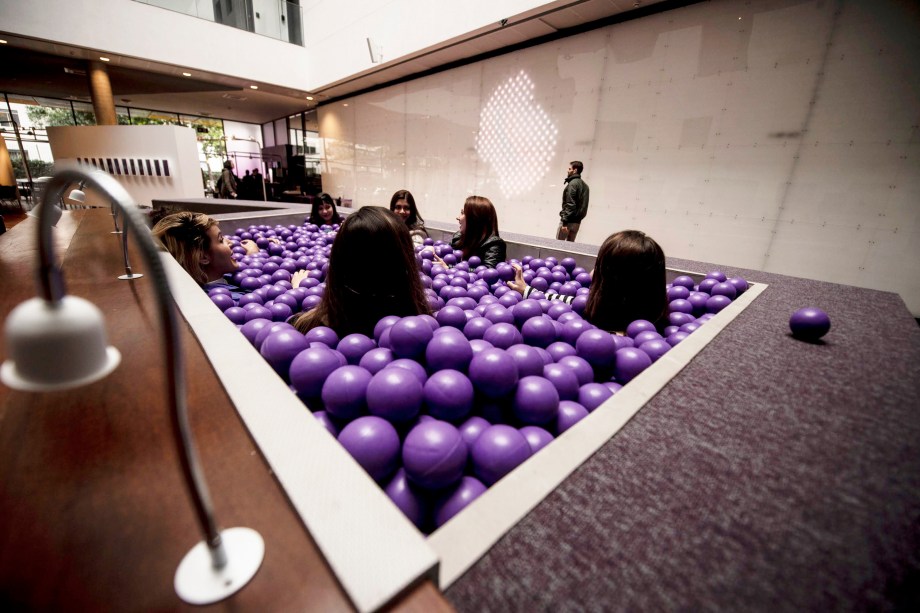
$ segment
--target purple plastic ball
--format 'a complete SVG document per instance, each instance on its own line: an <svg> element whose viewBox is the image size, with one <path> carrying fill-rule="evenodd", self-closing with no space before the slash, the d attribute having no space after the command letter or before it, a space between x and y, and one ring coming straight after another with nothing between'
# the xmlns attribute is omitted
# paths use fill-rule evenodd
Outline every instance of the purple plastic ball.
<svg viewBox="0 0 920 613"><path fill-rule="evenodd" d="M450 421L455 421L465 418L473 408L474 396L474 388L467 376L456 370L447 369L438 371L431 375L423 387L425 405L430 415L438 419Z"/></svg>
<svg viewBox="0 0 920 613"><path fill-rule="evenodd" d="M326 347L320 346L312 346L302 351L294 357L289 368L290 381L299 396L306 398L319 398L326 379L331 373L342 365L338 353Z"/></svg>
<svg viewBox="0 0 920 613"><path fill-rule="evenodd" d="M659 338L643 342L638 348L649 356L653 363L662 357L667 351L671 349L671 345L666 340Z"/></svg>
<svg viewBox="0 0 920 613"><path fill-rule="evenodd" d="M582 358L576 355L562 357L558 362L559 365L569 368L575 373L579 386L583 385L592 381L594 377L594 373L590 364Z"/></svg>
<svg viewBox="0 0 920 613"><path fill-rule="evenodd" d="M666 340L672 347L678 344L689 336L689 333L681 331L679 331L667 336Z"/></svg>
<svg viewBox="0 0 920 613"><path fill-rule="evenodd" d="M826 312L816 307L805 307L794 312L791 317L789 323L792 334L798 339L814 342L821 338L830 330L831 324L830 318Z"/></svg>
<svg viewBox="0 0 920 613"><path fill-rule="evenodd" d="M712 287L710 294L713 296L722 295L732 299L736 298L737 292L735 286L727 282L721 282Z"/></svg>
<svg viewBox="0 0 920 613"><path fill-rule="evenodd" d="M502 323L513 324L516 322L511 310L500 304L494 304L488 306L484 311L483 316L494 324Z"/></svg>
<svg viewBox="0 0 920 613"><path fill-rule="evenodd" d="M518 383L519 376L515 360L503 350L496 348L491 348L474 355L470 363L469 370L469 377L477 391L489 398L500 398L507 395L513 391Z"/></svg>
<svg viewBox="0 0 920 613"><path fill-rule="evenodd" d="M370 475L376 481L380 481L389 477L398 467L400 451L400 442L398 434L394 426L384 419L374 416L364 416L356 419L344 427L338 436L338 440L352 456Z"/></svg>
<svg viewBox="0 0 920 613"><path fill-rule="evenodd" d="M543 371L544 363L540 353L534 348L528 345L522 344L517 344L510 347L505 351L510 355L517 365L519 376L541 375Z"/></svg>
<svg viewBox="0 0 920 613"><path fill-rule="evenodd" d="M705 277L708 278L714 279L721 283L726 281L726 276L723 272L719 271L710 271Z"/></svg>
<svg viewBox="0 0 920 613"><path fill-rule="evenodd" d="M271 334L266 337L260 348L260 354L283 379L288 380L290 367L294 358L301 352L308 348L309 344L302 333L293 329L282 329Z"/></svg>
<svg viewBox="0 0 920 613"><path fill-rule="evenodd" d="M609 388L602 384L593 382L580 386L577 402L591 412L593 411L614 394Z"/></svg>
<svg viewBox="0 0 920 613"><path fill-rule="evenodd" d="M332 436L337 438L339 434L339 428L330 416L324 410L320 410L313 413L313 416Z"/></svg>
<svg viewBox="0 0 920 613"><path fill-rule="evenodd" d="M240 330L246 339L253 345L255 345L256 336L262 329L272 324L272 322L266 319L254 319L243 324Z"/></svg>
<svg viewBox="0 0 920 613"><path fill-rule="evenodd" d="M422 355L428 343L433 338L433 330L427 320L419 316L412 316L403 318L391 327L389 338L394 355L400 358L415 358Z"/></svg>
<svg viewBox="0 0 920 613"><path fill-rule="evenodd" d="M720 312L731 304L731 299L723 295L716 295L709 298L706 303L706 311L710 313L716 313Z"/></svg>
<svg viewBox="0 0 920 613"><path fill-rule="evenodd" d="M465 373L473 356L473 350L469 340L457 328L445 328L435 335L428 344L425 351L425 359L430 371L437 371L445 369L452 369Z"/></svg>
<svg viewBox="0 0 920 613"><path fill-rule="evenodd" d="M545 315L537 317L533 317L525 321L521 328L521 334L525 343L534 346L545 348L556 340L556 331L554 325L554 321L549 317Z"/></svg>
<svg viewBox="0 0 920 613"><path fill-rule="evenodd" d="M379 347L366 352L359 362L359 366L369 371L372 375L378 372L394 361L394 356L389 348Z"/></svg>
<svg viewBox="0 0 920 613"><path fill-rule="evenodd" d="M532 453L530 446L523 434L513 427L501 424L497 424L486 429L474 442L471 452L474 473L487 487L492 485L530 457Z"/></svg>
<svg viewBox="0 0 920 613"><path fill-rule="evenodd" d="M582 333L593 328L595 326L584 320L579 317L575 319L564 322L560 340L561 340L571 345L576 345L577 340Z"/></svg>
<svg viewBox="0 0 920 613"><path fill-rule="evenodd" d="M339 342L338 335L330 328L324 326L321 326L310 329L305 335L306 339L311 345L314 343L321 343L332 349L336 348Z"/></svg>
<svg viewBox="0 0 920 613"><path fill-rule="evenodd" d="M617 381L624 384L630 381L651 365L652 361L648 354L636 348L623 348L616 352L614 371Z"/></svg>
<svg viewBox="0 0 920 613"><path fill-rule="evenodd" d="M543 314L543 311L540 305L536 300L530 299L525 299L513 306L511 310L516 325L521 326L530 318L539 316Z"/></svg>
<svg viewBox="0 0 920 613"><path fill-rule="evenodd" d="M559 402L559 394L553 382L543 377L535 376L528 376L520 379L516 388L512 401L512 409L514 414L522 423L532 425L542 425L552 421L557 417ZM571 376L572 380L576 381L575 375L563 367L558 367L562 371Z"/></svg>
<svg viewBox="0 0 920 613"><path fill-rule="evenodd" d="M444 307L437 313L436 318L441 326L450 326L462 330L466 324L467 318L464 310L458 306L448 305Z"/></svg>
<svg viewBox="0 0 920 613"><path fill-rule="evenodd" d="M230 308L236 306L232 297L226 294L217 293L210 296L211 301L223 312Z"/></svg>
<svg viewBox="0 0 920 613"><path fill-rule="evenodd" d="M417 376L408 370L392 364L372 376L367 388L367 399L368 409L371 414L381 417L393 422L405 422L416 417L422 405L423 399L423 385Z"/></svg>
<svg viewBox="0 0 920 613"><path fill-rule="evenodd" d="M743 278L739 277L733 277L728 279L728 283L735 287L738 296L739 296L749 289L749 285L747 281Z"/></svg>
<svg viewBox="0 0 920 613"><path fill-rule="evenodd" d="M435 503L434 518L436 528L439 528L464 509L488 489L482 482L471 476L464 476L455 488Z"/></svg>
<svg viewBox="0 0 920 613"><path fill-rule="evenodd" d="M662 338L662 337L657 331L653 330L644 330L638 334L633 338L634 346L638 346L647 341Z"/></svg>
<svg viewBox="0 0 920 613"><path fill-rule="evenodd" d="M469 340L482 339L485 333L493 324L491 321L483 317L474 317L466 323L463 329L464 334Z"/></svg>
<svg viewBox="0 0 920 613"><path fill-rule="evenodd" d="M647 331L657 331L655 326L651 321L640 319L632 322L627 326L626 333L630 338L635 338L640 332Z"/></svg>
<svg viewBox="0 0 920 613"><path fill-rule="evenodd" d="M691 290L694 288L695 282L690 276L682 275L675 278L672 282L672 286L681 286Z"/></svg>
<svg viewBox="0 0 920 613"><path fill-rule="evenodd" d="M691 289L683 286L677 285L672 285L667 291L667 298L669 302L680 299L687 299L691 293ZM692 288L692 284L690 287Z"/></svg>
<svg viewBox="0 0 920 613"><path fill-rule="evenodd" d="M335 348L346 357L349 364L355 365L358 364L365 354L369 351L376 348L376 343L364 334L356 333L352 333L342 338Z"/></svg>
<svg viewBox="0 0 920 613"><path fill-rule="evenodd" d="M539 426L523 426L519 430L526 439L533 455L554 440L553 435L545 429Z"/></svg>
<svg viewBox="0 0 920 613"><path fill-rule="evenodd" d="M694 316L690 314L682 312L673 312L668 314L668 321L670 325L680 326L695 320ZM718 298L727 298L723 296L719 296ZM712 298L708 299L712 301Z"/></svg>
<svg viewBox="0 0 920 613"><path fill-rule="evenodd" d="M556 431L561 434L573 426L589 414L588 410L583 406L574 401L566 400L562 400L559 405L556 423Z"/></svg>
<svg viewBox="0 0 920 613"><path fill-rule="evenodd" d="M403 358L392 360L392 362L386 368L400 368L408 371L414 375L423 386L427 380L428 374L424 367L418 362L414 360Z"/></svg>
<svg viewBox="0 0 920 613"><path fill-rule="evenodd" d="M402 451L403 466L409 481L427 490L444 488L458 482L461 478L468 459L468 449L458 429L445 421L431 419L420 423L413 428L406 437Z"/></svg>
<svg viewBox="0 0 920 613"><path fill-rule="evenodd" d="M576 399L580 385L579 379L574 370L561 364L554 363L545 365L543 368L542 376L552 383L558 393L559 398L565 400L571 400Z"/></svg>
<svg viewBox="0 0 920 613"><path fill-rule="evenodd" d="M605 368L611 366L614 361L617 349L616 342L610 333L596 329L591 329L582 333L578 338L575 345L577 354L584 359L595 368Z"/></svg>
<svg viewBox="0 0 920 613"><path fill-rule="evenodd" d="M567 343L560 341L552 343L546 347L547 352L552 356L554 362L557 362L567 356L576 356L577 354L576 348Z"/></svg>
<svg viewBox="0 0 920 613"><path fill-rule="evenodd" d="M495 323L486 330L482 338L497 348L506 349L511 346L523 342L522 335L514 325L510 323Z"/></svg>
<svg viewBox="0 0 920 613"><path fill-rule="evenodd" d="M375 326L374 331L374 340L379 344L381 336L385 330L391 327L401 319L399 316L392 315L386 316L380 319Z"/></svg>
<svg viewBox="0 0 920 613"><path fill-rule="evenodd" d="M429 502L421 491L410 484L403 468L399 468L396 473L383 490L390 499L418 529L423 529L428 512Z"/></svg>
<svg viewBox="0 0 920 613"><path fill-rule="evenodd" d="M366 401L367 389L372 377L369 371L359 366L351 365L346 365L335 370L328 376L321 390L321 397L327 412L334 417L345 420L352 420L366 412Z"/></svg>

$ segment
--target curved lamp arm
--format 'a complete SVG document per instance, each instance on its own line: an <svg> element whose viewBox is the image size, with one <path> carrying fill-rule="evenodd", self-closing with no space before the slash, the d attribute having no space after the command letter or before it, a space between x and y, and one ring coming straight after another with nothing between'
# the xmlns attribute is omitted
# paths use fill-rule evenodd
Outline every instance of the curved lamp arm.
<svg viewBox="0 0 920 613"><path fill-rule="evenodd" d="M164 352L167 375L167 394L169 399L172 425L177 438L183 472L195 510L197 520L204 534L212 568L218 572L228 565L227 553L215 520L210 496L195 446L189 423L186 402L186 385L176 309L158 250L142 215L125 189L113 178L103 172L67 169L56 172L47 186L39 209L38 238L40 263L39 280L42 296L54 306L58 305L65 296L63 276L54 256L51 216L47 214L70 184L81 181L107 195L122 212L125 240L129 229L135 233L139 249L149 269L157 302L157 308L165 335ZM233 593L249 580L250 575L232 590L216 600L205 600L197 603L214 602ZM252 574L257 570L262 558L261 537L250 530L259 540L259 557ZM184 560L176 576L176 586L179 591L179 576L185 564ZM221 577L219 582L226 583L227 577ZM180 596L187 600L194 602L182 594L180 589ZM231 530L248 530L244 528L236 528Z"/></svg>

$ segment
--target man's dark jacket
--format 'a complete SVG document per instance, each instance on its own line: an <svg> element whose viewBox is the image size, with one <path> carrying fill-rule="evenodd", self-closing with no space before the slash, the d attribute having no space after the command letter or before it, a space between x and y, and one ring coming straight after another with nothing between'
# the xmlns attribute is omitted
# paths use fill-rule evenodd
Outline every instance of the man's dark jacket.
<svg viewBox="0 0 920 613"><path fill-rule="evenodd" d="M561 222L565 224L572 223L579 223L584 219L587 214L589 202L589 187L581 178L580 172L570 176L565 179L566 185L563 192L562 203L562 209L560 213Z"/></svg>

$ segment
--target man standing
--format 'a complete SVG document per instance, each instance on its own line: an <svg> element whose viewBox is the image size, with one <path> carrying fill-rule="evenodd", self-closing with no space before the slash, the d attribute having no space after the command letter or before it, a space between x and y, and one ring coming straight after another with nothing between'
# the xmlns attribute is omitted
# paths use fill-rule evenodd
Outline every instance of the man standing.
<svg viewBox="0 0 920 613"><path fill-rule="evenodd" d="M580 178L583 171L583 164L579 161L572 161L568 168L562 200L562 209L560 213L560 224L557 234L557 240L574 241L580 227L581 222L587 214L589 202L589 186Z"/></svg>

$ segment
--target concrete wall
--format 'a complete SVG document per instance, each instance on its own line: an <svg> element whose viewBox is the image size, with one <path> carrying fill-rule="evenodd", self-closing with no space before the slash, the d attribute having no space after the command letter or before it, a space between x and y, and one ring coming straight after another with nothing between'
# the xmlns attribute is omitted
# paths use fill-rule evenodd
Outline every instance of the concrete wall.
<svg viewBox="0 0 920 613"><path fill-rule="evenodd" d="M411 189L426 219L453 220L468 194L486 195L497 205L502 230L550 237L555 232L566 166L573 159L583 160L591 190L591 211L578 239L596 245L618 228L642 228L659 241L668 255L899 292L916 316L920 311L920 196L920 4L903 0L715 0L612 26L508 54L319 108L320 134L325 144L324 189L356 203L386 205L395 189Z"/></svg>

